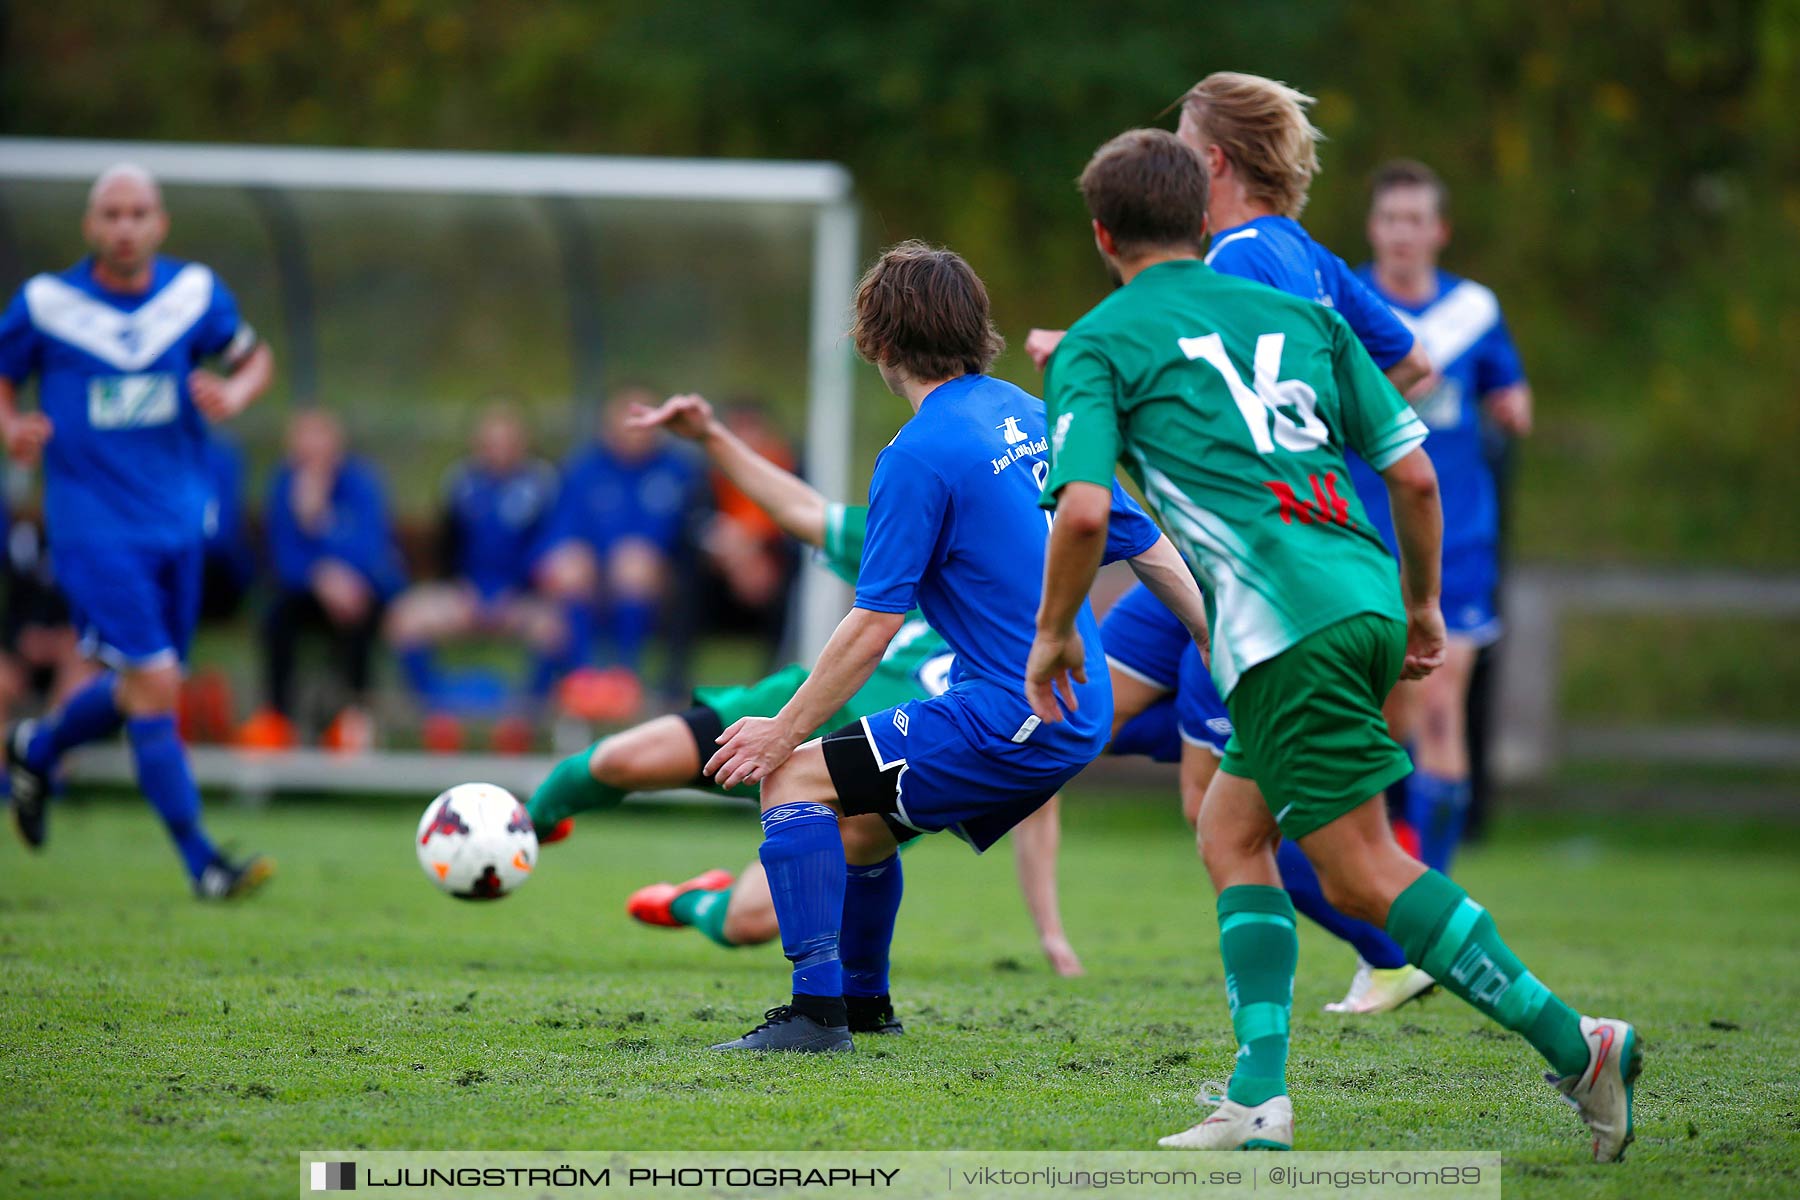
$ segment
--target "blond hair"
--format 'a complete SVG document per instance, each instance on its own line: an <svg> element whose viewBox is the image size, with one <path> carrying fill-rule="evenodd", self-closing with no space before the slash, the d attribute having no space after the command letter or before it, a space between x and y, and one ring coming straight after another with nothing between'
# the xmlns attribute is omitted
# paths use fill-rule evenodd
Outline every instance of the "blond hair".
<svg viewBox="0 0 1800 1200"><path fill-rule="evenodd" d="M1315 99L1279 81L1239 72L1216 72L1199 81L1183 98L1182 107L1210 143L1218 145L1240 174L1251 197L1266 202L1283 215L1297 219L1305 206L1311 181L1320 168L1315 146L1324 136L1308 119L1306 109Z"/></svg>

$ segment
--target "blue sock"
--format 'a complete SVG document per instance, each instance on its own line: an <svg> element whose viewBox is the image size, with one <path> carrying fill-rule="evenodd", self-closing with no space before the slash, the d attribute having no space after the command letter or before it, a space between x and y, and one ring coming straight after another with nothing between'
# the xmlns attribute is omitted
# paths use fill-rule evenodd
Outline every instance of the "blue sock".
<svg viewBox="0 0 1800 1200"><path fill-rule="evenodd" d="M1421 858L1427 867L1448 875L1450 864L1461 838L1470 801L1471 786L1468 779L1451 780L1416 769L1407 782L1407 818L1419 836Z"/></svg>
<svg viewBox="0 0 1800 1200"><path fill-rule="evenodd" d="M847 996L874 997L889 994L889 953L903 891L903 875L898 852L878 864L848 866L843 914L841 955L844 973L844 991Z"/></svg>
<svg viewBox="0 0 1800 1200"><path fill-rule="evenodd" d="M123 715L118 709L114 695L117 680L113 672L105 672L72 695L59 710L42 722L26 750L26 759L33 769L46 772L53 770L64 754L81 744L113 736L123 724Z"/></svg>
<svg viewBox="0 0 1800 1200"><path fill-rule="evenodd" d="M593 606L585 600L568 600L563 603L563 613L567 634L562 666L564 671L571 671L592 665L594 651L595 629L595 614Z"/></svg>
<svg viewBox="0 0 1800 1200"><path fill-rule="evenodd" d="M172 715L134 718L125 723L141 791L160 815L185 864L191 878L197 879L207 866L217 858L217 852L200 825L200 798Z"/></svg>
<svg viewBox="0 0 1800 1200"><path fill-rule="evenodd" d="M526 684L526 695L533 700L541 700L549 695L557 680L563 673L565 664L556 655L534 654Z"/></svg>
<svg viewBox="0 0 1800 1200"><path fill-rule="evenodd" d="M793 993L798 996L841 998L845 987L839 952L839 935L843 916L847 869L835 812L827 805L810 802L792 802L775 806L761 814L765 837L760 850L780 928L784 954L793 965Z"/></svg>
<svg viewBox="0 0 1800 1200"><path fill-rule="evenodd" d="M1306 916L1330 933L1354 947L1362 959L1377 969L1390 969L1406 966L1405 951L1379 927L1343 914L1328 902L1314 868L1301 849L1290 839L1282 839L1277 852L1277 861L1283 883L1297 911Z"/></svg>
<svg viewBox="0 0 1800 1200"><path fill-rule="evenodd" d="M433 651L428 645L399 648L398 655L408 685L419 698L428 699L436 696L442 691L442 683L437 670Z"/></svg>
<svg viewBox="0 0 1800 1200"><path fill-rule="evenodd" d="M634 671L639 669L643 652L655 619L655 602L647 598L618 597L610 605L608 616L608 630L616 652L618 663Z"/></svg>

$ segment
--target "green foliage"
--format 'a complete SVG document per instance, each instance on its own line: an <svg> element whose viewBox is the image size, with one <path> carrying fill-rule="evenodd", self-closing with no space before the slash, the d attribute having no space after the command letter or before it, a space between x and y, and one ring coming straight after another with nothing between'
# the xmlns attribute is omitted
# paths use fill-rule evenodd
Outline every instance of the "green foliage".
<svg viewBox="0 0 1800 1200"><path fill-rule="evenodd" d="M536 879L499 905L456 904L431 887L412 860L415 807L370 802L213 812L220 833L276 854L282 874L244 908L202 908L184 895L176 862L140 802L61 806L45 857L0 846L10 882L0 903L9 1097L0 1126L11 1195L274 1195L289 1188L305 1148L610 1149L972 1148L1140 1149L1194 1119L1197 1084L1228 1070L1232 1050L1209 891L1169 791L1136 802L1072 792L1062 874L1069 931L1091 974L1058 981L1038 958L1005 850L978 862L947 836L910 854L893 978L907 1035L829 1062L722 1058L702 1047L745 1030L786 989L786 967L775 946L724 952L693 933L634 926L621 909L631 887L749 858L757 838L750 814L633 809L583 820L573 842L546 849ZM1507 1197L1793 1196L1800 1164L1787 1067L1799 1052L1793 827L1612 818L1519 830L1465 856L1459 873L1532 968L1578 1006L1639 1021L1650 1055L1636 1104L1640 1139L1622 1168L1596 1168L1577 1120L1542 1082L1534 1053L1446 996L1387 1017L1347 1020L1319 1012L1349 982L1351 953L1303 926L1291 1076L1301 1149L1499 1149Z"/></svg>
<svg viewBox="0 0 1800 1200"><path fill-rule="evenodd" d="M858 176L873 244L919 235L957 246L990 281L1002 326L1017 346L1029 325L1066 323L1103 290L1071 183L1091 148L1124 126L1145 123L1202 73L1229 67L1282 76L1319 96L1318 121L1331 137L1308 223L1353 261L1361 256L1362 175L1397 153L1432 161L1454 186L1458 238L1446 265L1491 283L1502 295L1539 393L1542 432L1528 456L1520 526L1523 551L1534 556L1671 558L1795 566L1800 548L1786 511L1787 448L1800 442L1800 311L1783 248L1800 232L1800 139L1791 118L1800 76L1800 6L1792 0L1574 0L1561 4L1394 5L1355 0L1210 6L1146 0L1134 4L829 6L785 0L749 5L684 0L566 4L327 0L303 6L233 2L68 0L15 7L0 85L0 127L29 134L394 146L841 159ZM1030 368L1015 350L1002 367L1025 379Z"/></svg>

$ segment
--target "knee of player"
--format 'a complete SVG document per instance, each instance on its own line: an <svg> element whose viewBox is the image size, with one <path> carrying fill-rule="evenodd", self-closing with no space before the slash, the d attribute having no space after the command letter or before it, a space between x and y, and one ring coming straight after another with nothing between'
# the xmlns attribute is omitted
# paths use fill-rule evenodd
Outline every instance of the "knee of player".
<svg viewBox="0 0 1800 1200"><path fill-rule="evenodd" d="M607 565L608 582L612 591L625 596L639 598L651 598L660 591L666 568L666 554L651 541L639 538L630 538L621 542L614 548Z"/></svg>
<svg viewBox="0 0 1800 1200"><path fill-rule="evenodd" d="M765 944L779 937L779 926L772 904L740 910L734 907L728 912L722 931L724 938L734 946L748 946Z"/></svg>
<svg viewBox="0 0 1800 1200"><path fill-rule="evenodd" d="M588 762L589 773L596 781L617 787L631 786L632 757L627 748L623 747L616 738L606 738L597 743L591 752Z"/></svg>
<svg viewBox="0 0 1800 1200"><path fill-rule="evenodd" d="M557 599L572 600L589 599L596 593L598 581L598 571L591 552L582 544L575 542L564 542L550 551L542 561L537 572L538 585L547 594Z"/></svg>
<svg viewBox="0 0 1800 1200"><path fill-rule="evenodd" d="M174 714L178 705L181 677L179 668L172 665L126 670L120 673L116 696L120 709L128 715L135 717Z"/></svg>

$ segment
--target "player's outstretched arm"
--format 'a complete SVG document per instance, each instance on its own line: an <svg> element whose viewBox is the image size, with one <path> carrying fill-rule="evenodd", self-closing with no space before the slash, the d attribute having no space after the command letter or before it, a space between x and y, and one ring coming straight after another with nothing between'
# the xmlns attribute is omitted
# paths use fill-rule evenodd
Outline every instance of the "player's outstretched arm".
<svg viewBox="0 0 1800 1200"><path fill-rule="evenodd" d="M1025 351L1040 371L1045 370L1050 359L1068 331L1034 328L1029 331L1025 344Z"/></svg>
<svg viewBox="0 0 1800 1200"><path fill-rule="evenodd" d="M1084 646L1074 624L1104 557L1113 501L1112 488L1076 480L1058 490L1056 514L1049 537L1042 596L1026 673L1026 698L1040 720L1060 722L1063 708L1073 711L1077 707L1074 683L1086 683Z"/></svg>
<svg viewBox="0 0 1800 1200"><path fill-rule="evenodd" d="M1129 560L1132 570L1158 600L1183 622L1203 656L1209 654L1209 633L1203 597L1185 561L1165 534L1148 551Z"/></svg>
<svg viewBox="0 0 1800 1200"><path fill-rule="evenodd" d="M1387 487L1400 554L1402 590L1408 615L1408 643L1402 678L1420 679L1443 664L1446 635L1439 604L1442 515L1437 476L1423 448L1415 448L1381 472Z"/></svg>
<svg viewBox="0 0 1800 1200"><path fill-rule="evenodd" d="M1510 436L1519 437L1530 435L1533 424L1533 394L1528 384L1520 383L1498 389L1483 397L1483 403L1499 427Z"/></svg>
<svg viewBox="0 0 1800 1200"><path fill-rule="evenodd" d="M797 746L827 722L868 681L905 618L903 613L890 613L852 607L820 654L816 665L798 691L774 717L742 717L718 737L720 747L703 770L721 788L762 781L789 757Z"/></svg>
<svg viewBox="0 0 1800 1200"><path fill-rule="evenodd" d="M1011 831L1017 874L1022 895L1040 938L1040 946L1057 974L1063 978L1084 975L1084 970L1064 931L1060 915L1056 870L1056 863L1060 840L1060 796L1054 796Z"/></svg>
<svg viewBox="0 0 1800 1200"><path fill-rule="evenodd" d="M15 386L12 380L0 376L0 438L9 457L22 465L30 465L36 462L53 431L49 418L41 412L20 412L17 407Z"/></svg>
<svg viewBox="0 0 1800 1200"><path fill-rule="evenodd" d="M714 466L770 516L789 535L816 548L824 544L827 502L824 496L800 478L761 455L719 421L709 401L697 394L676 395L655 408L634 405L629 421L637 428L663 428L700 446Z"/></svg>

